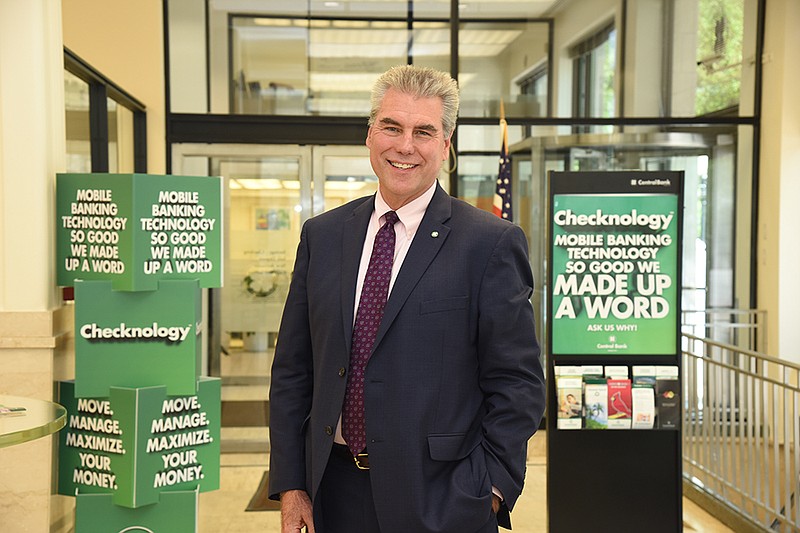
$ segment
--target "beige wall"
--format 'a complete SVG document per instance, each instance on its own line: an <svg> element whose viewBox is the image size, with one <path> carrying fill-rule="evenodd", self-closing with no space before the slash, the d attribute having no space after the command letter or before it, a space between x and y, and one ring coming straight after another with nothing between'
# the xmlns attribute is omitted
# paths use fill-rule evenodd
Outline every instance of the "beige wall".
<svg viewBox="0 0 800 533"><path fill-rule="evenodd" d="M800 36L796 30L800 19L800 4L794 0L770 0L767 9L765 47L763 61L763 116L758 237L758 307L768 311L768 352L800 364L800 332L797 303L800 298L800 276L796 273L800 262L800 239L798 235L796 214L800 205L800 102L797 97L797 88L800 84Z"/></svg>
<svg viewBox="0 0 800 533"><path fill-rule="evenodd" d="M165 85L162 0L112 1L81 0L62 0L63 35L64 45L146 106L147 116L148 173L161 174L166 172L165 123Z"/></svg>
<svg viewBox="0 0 800 533"><path fill-rule="evenodd" d="M65 148L63 56L60 2L52 0L29 0L24 2L0 2L0 369L0 394L52 400L54 380L68 378L65 352L69 344L69 307L62 306L55 282L54 221L55 174L64 170ZM0 530L26 532L50 531L53 438L44 437L0 449Z"/></svg>

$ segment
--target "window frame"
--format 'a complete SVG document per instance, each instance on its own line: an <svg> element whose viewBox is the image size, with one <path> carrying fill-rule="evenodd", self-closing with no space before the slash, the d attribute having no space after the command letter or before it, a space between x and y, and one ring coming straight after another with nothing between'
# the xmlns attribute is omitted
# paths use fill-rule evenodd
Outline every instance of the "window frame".
<svg viewBox="0 0 800 533"><path fill-rule="evenodd" d="M592 102L595 95L593 89L596 73L593 67L593 60L595 52L610 40L611 35L616 33L616 23L612 20L597 31L568 49L568 55L572 62L572 118L613 118L611 117L592 117ZM585 133L590 131L590 126L575 126L574 133ZM615 65L613 71L615 75L621 71L619 66ZM614 48L615 58L618 54L619 41ZM613 115L620 116L620 112Z"/></svg>
<svg viewBox="0 0 800 533"><path fill-rule="evenodd" d="M89 90L90 144L91 173L105 173L109 171L109 147L110 139L108 127L108 98L113 100L119 105L133 112L133 170L137 173L147 173L146 106L94 68L68 48L64 46L64 69L88 84Z"/></svg>

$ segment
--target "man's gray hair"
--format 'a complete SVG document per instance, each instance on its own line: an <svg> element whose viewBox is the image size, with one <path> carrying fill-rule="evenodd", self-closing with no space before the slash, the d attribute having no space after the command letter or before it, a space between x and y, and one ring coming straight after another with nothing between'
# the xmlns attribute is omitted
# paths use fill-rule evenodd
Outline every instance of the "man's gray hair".
<svg viewBox="0 0 800 533"><path fill-rule="evenodd" d="M448 73L429 68L410 65L404 65L391 68L379 77L373 88L371 96L371 110L368 125L373 125L384 97L389 89L394 89L402 93L409 94L416 98L441 98L443 103L443 131L445 138L449 137L455 129L459 105L459 95L457 83Z"/></svg>

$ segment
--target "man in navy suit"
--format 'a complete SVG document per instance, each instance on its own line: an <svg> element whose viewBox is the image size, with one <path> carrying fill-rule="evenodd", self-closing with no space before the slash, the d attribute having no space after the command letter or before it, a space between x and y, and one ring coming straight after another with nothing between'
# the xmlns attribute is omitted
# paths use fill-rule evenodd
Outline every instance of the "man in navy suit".
<svg viewBox="0 0 800 533"><path fill-rule="evenodd" d="M458 110L458 86L447 73L405 65L391 69L378 78L373 92L367 139L372 167L379 179L378 192L312 218L304 225L275 353L270 394L270 497L281 501L283 532L351 533L484 533L510 526L509 513L523 488L528 440L537 429L544 410L544 383L530 300L533 285L525 236L519 227L449 196L436 182L442 163L448 156ZM365 449L351 449L342 429L345 397L355 366L351 359L354 324L379 227L394 228L394 256L389 258L388 296L370 349L362 384Z"/></svg>

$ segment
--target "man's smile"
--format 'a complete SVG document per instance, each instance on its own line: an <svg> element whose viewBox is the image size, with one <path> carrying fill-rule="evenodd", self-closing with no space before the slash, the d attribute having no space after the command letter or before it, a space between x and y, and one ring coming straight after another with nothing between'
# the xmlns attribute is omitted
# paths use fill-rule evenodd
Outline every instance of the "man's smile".
<svg viewBox="0 0 800 533"><path fill-rule="evenodd" d="M403 170L412 168L418 165L415 164L398 162L394 161L388 160L389 164L394 167L399 169L403 169Z"/></svg>

